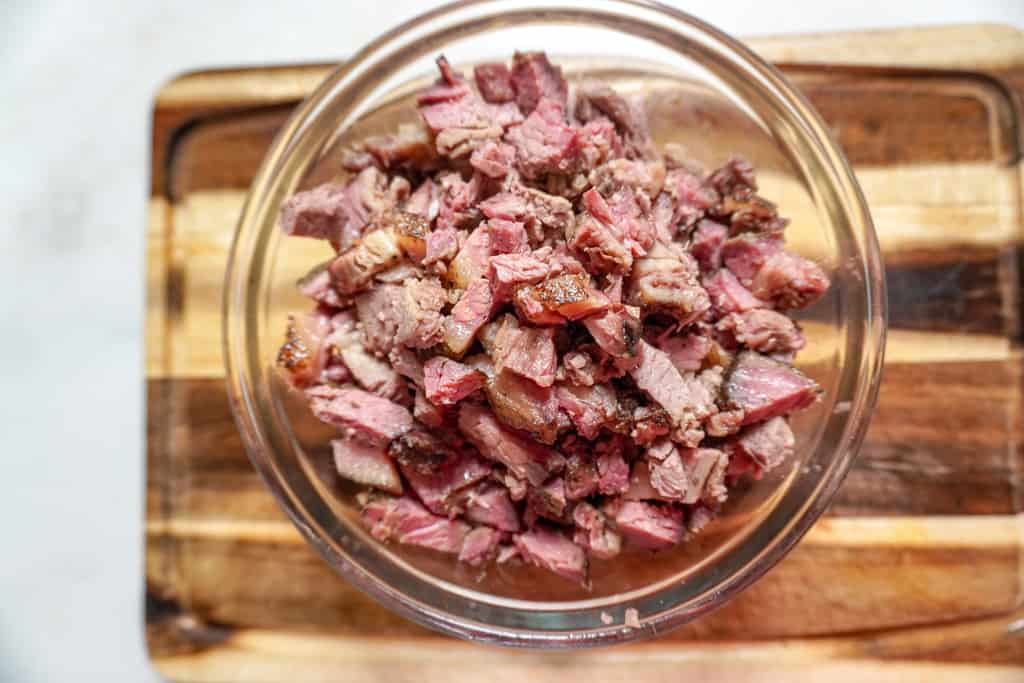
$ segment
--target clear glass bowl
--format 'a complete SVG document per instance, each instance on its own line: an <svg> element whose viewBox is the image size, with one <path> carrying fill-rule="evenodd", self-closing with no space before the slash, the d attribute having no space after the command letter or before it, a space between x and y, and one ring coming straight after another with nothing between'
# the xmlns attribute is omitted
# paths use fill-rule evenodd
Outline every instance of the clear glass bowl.
<svg viewBox="0 0 1024 683"><path fill-rule="evenodd" d="M417 18L384 35L339 67L295 112L264 159L240 219L227 272L223 327L231 404L252 461L283 508L307 540L342 576L392 609L424 625L474 640L526 647L572 648L632 640L660 633L722 605L779 561L824 511L855 457L875 402L883 358L885 317L883 270L868 210L847 162L808 103L775 70L734 39L683 13L645 2L589 2L529 0L491 0L448 6ZM757 166L762 192L794 220L787 234L791 248L822 263L833 279L829 294L800 317L809 341L797 364L824 387L824 399L792 420L799 445L793 463L733 493L720 518L695 540L658 555L629 555L592 565L593 587L590 591L531 567L495 567L483 577L440 554L377 542L359 525L353 489L334 474L326 445L335 432L311 417L303 401L287 390L272 367L288 311L308 309L293 284L308 268L329 256L329 247L311 240L284 239L277 226L279 206L293 191L321 183L336 172L339 150L346 142L389 130L417 116L411 93L435 78L434 58L442 52L462 70L476 61L508 59L513 50L546 50L572 80L592 76L646 98L657 143L680 142L709 169L740 152ZM624 623L629 608L635 610L639 626Z"/></svg>

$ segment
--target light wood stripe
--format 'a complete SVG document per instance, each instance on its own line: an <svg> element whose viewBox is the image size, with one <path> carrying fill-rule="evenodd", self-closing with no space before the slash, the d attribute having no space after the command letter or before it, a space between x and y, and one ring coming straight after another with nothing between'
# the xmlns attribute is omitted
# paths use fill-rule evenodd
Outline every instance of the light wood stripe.
<svg viewBox="0 0 1024 683"><path fill-rule="evenodd" d="M868 517L824 518L818 521L801 542L813 546L856 547L886 547L943 549L963 547L1001 549L1017 547L1024 538L1024 515L979 515L975 516ZM230 540L301 545L304 541L292 525L283 521L249 521L226 519L191 519L178 517L170 520L149 520L146 524L146 534L151 537L169 535L179 538L211 540Z"/></svg>

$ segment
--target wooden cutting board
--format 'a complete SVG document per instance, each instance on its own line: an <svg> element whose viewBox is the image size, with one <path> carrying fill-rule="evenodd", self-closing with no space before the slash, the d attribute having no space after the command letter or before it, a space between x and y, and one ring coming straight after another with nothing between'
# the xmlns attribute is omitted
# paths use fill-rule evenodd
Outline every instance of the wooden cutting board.
<svg viewBox="0 0 1024 683"><path fill-rule="evenodd" d="M751 44L783 68L820 110L850 157L869 200L885 255L890 293L890 338L880 402L861 455L829 511L794 551L763 579L721 610L649 643L596 651L550 654L516 652L457 642L394 616L344 582L301 541L248 463L227 406L220 346L220 296L227 250L246 189L267 146L289 112L328 72L328 65L202 71L181 76L159 90L153 112L152 180L147 231L147 381L146 638L154 664L169 679L184 681L628 681L1004 681L1024 679L1024 534L1018 483L1024 470L1021 442L1021 118L1018 88L1024 88L1024 34L1004 26L957 27L760 39Z"/></svg>

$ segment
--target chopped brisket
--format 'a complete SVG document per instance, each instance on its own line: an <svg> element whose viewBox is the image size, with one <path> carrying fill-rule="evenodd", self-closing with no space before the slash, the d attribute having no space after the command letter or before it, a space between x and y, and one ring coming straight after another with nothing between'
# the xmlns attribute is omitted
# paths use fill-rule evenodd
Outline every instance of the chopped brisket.
<svg viewBox="0 0 1024 683"><path fill-rule="evenodd" d="M747 425L790 413L807 407L813 403L818 393L818 385L798 370L788 365L752 351L745 351L739 354L724 383L724 395L730 406L744 411L743 425Z"/></svg>

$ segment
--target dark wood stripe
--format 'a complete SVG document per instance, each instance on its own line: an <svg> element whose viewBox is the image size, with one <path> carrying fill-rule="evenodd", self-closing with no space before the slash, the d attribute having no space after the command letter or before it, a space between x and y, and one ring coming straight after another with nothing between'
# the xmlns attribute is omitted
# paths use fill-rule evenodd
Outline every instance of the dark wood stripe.
<svg viewBox="0 0 1024 683"><path fill-rule="evenodd" d="M1005 157L1005 150L993 139L989 124L992 119L1005 119L1011 109L1006 94L990 79L966 74L955 77L939 72L933 79L921 78L921 71L890 70L884 76L872 70L830 68L824 76L819 68L813 73L798 65L783 67L825 118L853 164L876 165L939 162L947 163L988 161ZM154 195L181 196L184 192L206 189L247 189L270 142L298 100L267 101L254 107L215 107L205 103L158 107L153 118L154 153L150 189Z"/></svg>

